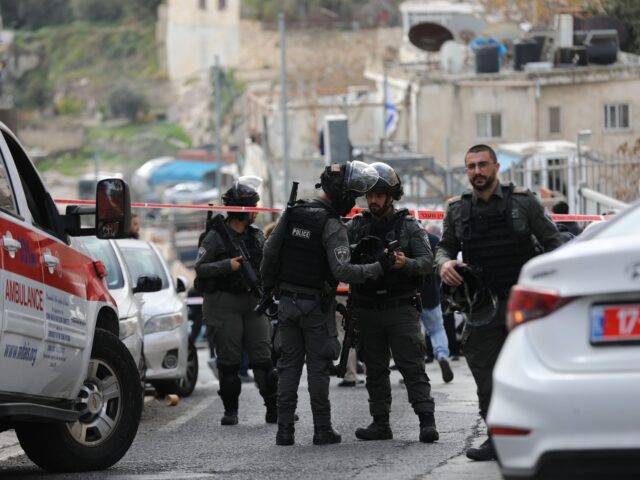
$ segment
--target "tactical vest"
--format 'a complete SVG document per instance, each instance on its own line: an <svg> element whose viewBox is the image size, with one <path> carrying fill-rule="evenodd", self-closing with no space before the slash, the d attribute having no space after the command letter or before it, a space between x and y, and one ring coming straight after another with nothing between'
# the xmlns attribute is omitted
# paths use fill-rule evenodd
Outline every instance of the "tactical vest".
<svg viewBox="0 0 640 480"><path fill-rule="evenodd" d="M381 299L415 295L418 286L422 284L423 277L410 277L401 270L391 270L374 280L369 279L364 284L352 286L356 295L370 298ZM368 235L375 236L381 240L380 252L371 252L369 260L363 263L371 263L391 241L396 240L400 241L401 231L408 213L405 208L396 212L390 221L375 221L369 212L364 213L358 229L358 241ZM402 244L399 248L410 258L410 252L406 252L408 245Z"/></svg>
<svg viewBox="0 0 640 480"><path fill-rule="evenodd" d="M462 200L462 238L459 238L464 262L482 267L484 277L489 287L497 293L507 291L516 284L522 266L536 254L532 237L530 232L516 232L513 226L513 184L508 185L501 185L503 197L492 213L479 213L473 210L471 195L463 195Z"/></svg>
<svg viewBox="0 0 640 480"><path fill-rule="evenodd" d="M281 255L281 263L278 281L322 290L326 282L333 287L337 286L337 280L333 277L322 240L323 231L329 218L339 218L337 214L322 203L315 201L300 201L286 213L287 230L284 235L282 249L285 253Z"/></svg>
<svg viewBox="0 0 640 480"><path fill-rule="evenodd" d="M249 254L249 262L258 276L263 255L261 242L259 242L258 231L255 227L249 226L247 233L233 240L237 241L243 241ZM215 290L220 290L235 294L247 292L248 288L243 279L240 270L215 278ZM230 258L230 254L223 246L215 252L213 261L217 261Z"/></svg>

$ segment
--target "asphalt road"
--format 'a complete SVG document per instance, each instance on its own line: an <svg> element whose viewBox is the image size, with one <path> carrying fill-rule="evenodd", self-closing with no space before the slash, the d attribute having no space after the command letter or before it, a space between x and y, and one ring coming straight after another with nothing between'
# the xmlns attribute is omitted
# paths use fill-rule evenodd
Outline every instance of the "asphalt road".
<svg viewBox="0 0 640 480"><path fill-rule="evenodd" d="M244 384L240 402L239 426L221 427L222 404L217 394L217 382L206 364L207 349L200 349L201 369L197 387L192 396L181 400L177 406L169 406L162 400L147 395L142 419L136 439L126 456L107 471L58 475L46 473L30 462L10 440L11 434L4 433L4 446L0 441L0 478L97 479L177 480L182 479L282 479L424 479L448 480L469 479L491 480L500 478L496 463L473 463L464 457L465 448L482 442L483 428L479 420L473 381L464 361L452 362L456 378L449 384L443 384L437 364L427 364L427 371L432 380L432 393L436 402L436 418L441 439L435 444L421 444L418 440L418 421L408 403L405 387L399 383L400 374L392 371L393 404L391 418L394 439L390 441L362 442L354 437L355 429L370 423L365 386L343 388L337 387L338 379L332 379L331 396L334 427L344 438L340 445L312 446L313 429L304 372L299 392L299 421L296 425L296 445L289 447L275 446L276 426L265 424L262 400L254 384Z"/></svg>

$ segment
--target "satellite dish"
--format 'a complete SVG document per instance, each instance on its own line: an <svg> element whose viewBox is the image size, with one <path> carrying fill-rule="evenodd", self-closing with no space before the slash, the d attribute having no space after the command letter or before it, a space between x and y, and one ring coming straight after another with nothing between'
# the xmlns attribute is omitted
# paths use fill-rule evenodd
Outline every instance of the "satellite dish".
<svg viewBox="0 0 640 480"><path fill-rule="evenodd" d="M485 21L472 15L464 14L454 16L447 21L446 24L448 28L456 38L466 43L468 43L475 38L481 35L485 28Z"/></svg>
<svg viewBox="0 0 640 480"><path fill-rule="evenodd" d="M415 25L410 29L408 34L410 42L419 49L429 52L438 52L443 44L444 42L455 39L451 31L442 25L430 22L424 22Z"/></svg>

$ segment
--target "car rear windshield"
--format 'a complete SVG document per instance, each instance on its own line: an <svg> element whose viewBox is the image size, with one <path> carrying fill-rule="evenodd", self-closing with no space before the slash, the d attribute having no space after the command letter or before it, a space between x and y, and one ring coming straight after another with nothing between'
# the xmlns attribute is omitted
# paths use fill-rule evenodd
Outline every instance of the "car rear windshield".
<svg viewBox="0 0 640 480"><path fill-rule="evenodd" d="M637 206L629 211L618 221L612 223L604 228L593 237L595 238L607 238L625 236L640 235L640 206Z"/></svg>
<svg viewBox="0 0 640 480"><path fill-rule="evenodd" d="M129 247L119 246L132 278L132 282L136 285L137 279L140 275L156 275L162 279L162 289L169 288L169 282L162 264L154 251L150 247L143 248Z"/></svg>
<svg viewBox="0 0 640 480"><path fill-rule="evenodd" d="M94 259L102 261L106 268L108 273L106 279L108 289L112 290L122 288L124 287L124 278L115 253L112 247L108 241L98 239L86 238L81 240L82 243L86 248L89 253Z"/></svg>

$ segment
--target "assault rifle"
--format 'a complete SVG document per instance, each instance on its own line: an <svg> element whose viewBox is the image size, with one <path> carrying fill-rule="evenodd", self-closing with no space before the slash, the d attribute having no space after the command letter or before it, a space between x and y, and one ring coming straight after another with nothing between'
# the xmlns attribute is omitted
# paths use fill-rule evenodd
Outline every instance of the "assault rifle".
<svg viewBox="0 0 640 480"><path fill-rule="evenodd" d="M348 299L346 308L342 303L337 303L336 310L343 317L342 322L344 333L345 331L341 349L339 363L337 367L337 377L344 378L346 372L349 355L351 348L357 348L358 340L358 331L356 330L355 321L351 314L349 306L350 301Z"/></svg>

